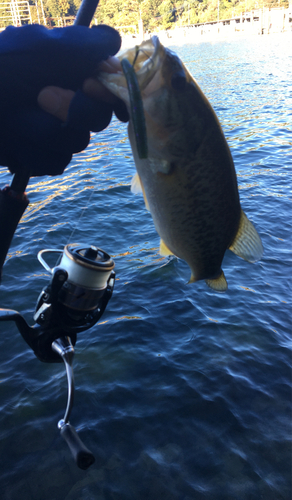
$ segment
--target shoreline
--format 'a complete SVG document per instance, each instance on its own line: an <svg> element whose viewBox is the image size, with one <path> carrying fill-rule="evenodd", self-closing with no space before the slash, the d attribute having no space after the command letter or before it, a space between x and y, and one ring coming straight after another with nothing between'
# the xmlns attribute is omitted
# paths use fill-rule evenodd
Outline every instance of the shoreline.
<svg viewBox="0 0 292 500"><path fill-rule="evenodd" d="M292 41L292 32L283 32L266 34L254 33L250 33L242 31L244 32L226 33L205 33L201 35L196 35L194 36L190 35L183 38L175 36L170 38L164 37L159 37L161 42L166 46L175 45L182 45L190 43L216 42L221 41L233 41L243 39L252 39L257 37L261 38L272 37L285 36Z"/></svg>
<svg viewBox="0 0 292 500"><path fill-rule="evenodd" d="M292 6L288 8L274 8L270 9L266 8L252 10L243 12L229 19L221 19L195 24L177 26L172 29L159 31L151 33L141 33L134 35L126 35L122 36L123 46L128 47L135 44L139 44L144 40L148 40L152 35L157 35L163 44L167 46L172 45L183 45L187 43L197 43L222 40L230 40L258 36L282 34L292 37Z"/></svg>
<svg viewBox="0 0 292 500"><path fill-rule="evenodd" d="M122 37L122 45L121 49L129 48L138 45L156 35L164 46L191 44L208 42L229 41L233 41L243 39L259 37L261 38L270 37L285 37L292 41L292 32L287 31L283 32L277 32L261 34L257 32L240 31L231 33L227 33L223 31L215 33L206 32L202 34L196 33L188 33L187 35L183 36L176 34L173 36L169 36L164 32L153 33L149 35L144 36L144 38L138 36L134 37Z"/></svg>

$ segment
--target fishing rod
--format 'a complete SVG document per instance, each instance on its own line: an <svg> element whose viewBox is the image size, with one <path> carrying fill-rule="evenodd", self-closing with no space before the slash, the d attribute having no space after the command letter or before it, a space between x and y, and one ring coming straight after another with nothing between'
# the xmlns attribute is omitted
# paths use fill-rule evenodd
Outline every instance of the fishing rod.
<svg viewBox="0 0 292 500"><path fill-rule="evenodd" d="M2 269L15 232L19 222L23 214L29 203L29 200L25 192L27 186L30 178L30 173L29 169L23 167L14 174L11 184L0 191L0 205L1 227L0 252L0 279L1 281ZM99 0L83 0L77 13L74 24L78 26L89 26L99 2Z"/></svg>
<svg viewBox="0 0 292 500"><path fill-rule="evenodd" d="M34 317L34 323L31 327L18 311L7 309L0 309L0 321L14 321L23 338L34 352L38 359L44 362L64 362L67 376L68 390L67 404L64 416L58 423L58 427L62 436L69 446L78 467L85 470L95 461L94 455L82 442L69 420L73 406L74 394L74 377L72 364L74 355L74 346L77 340L77 334L94 326L101 317L112 295L115 281L114 262L108 254L94 245L86 246L75 243L66 245L63 250L45 249L38 253L38 260L51 275L50 283L42 290L37 301ZM0 191L0 210L1 228L0 251L0 278L5 259L18 224L30 201L25 193L30 177L30 171L24 168L15 173L10 185ZM75 25L89 26L93 16L99 0L83 0L75 21ZM50 253L59 254L58 266L51 268L43 256Z"/></svg>

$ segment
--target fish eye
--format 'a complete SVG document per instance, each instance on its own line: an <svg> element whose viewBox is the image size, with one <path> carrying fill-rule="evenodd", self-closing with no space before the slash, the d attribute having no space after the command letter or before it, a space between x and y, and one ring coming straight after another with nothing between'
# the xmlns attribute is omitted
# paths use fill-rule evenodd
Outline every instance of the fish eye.
<svg viewBox="0 0 292 500"><path fill-rule="evenodd" d="M180 71L173 74L171 80L171 85L174 90L176 90L181 91L185 89L186 85L186 77L183 71Z"/></svg>

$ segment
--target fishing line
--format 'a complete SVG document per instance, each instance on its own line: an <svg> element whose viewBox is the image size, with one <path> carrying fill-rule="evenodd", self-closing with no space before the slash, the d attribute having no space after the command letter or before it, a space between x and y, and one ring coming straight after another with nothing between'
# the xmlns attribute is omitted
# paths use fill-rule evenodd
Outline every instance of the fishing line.
<svg viewBox="0 0 292 500"><path fill-rule="evenodd" d="M140 50L139 47L140 46L136 46L135 48L136 52L135 57L133 61L132 66L134 67L135 64Z"/></svg>
<svg viewBox="0 0 292 500"><path fill-rule="evenodd" d="M136 62L139 55L139 53L141 53L145 54L152 63L153 65L152 55L150 55L143 49L142 49L138 46L135 47L136 51L136 52L132 65L134 69L134 66Z"/></svg>
<svg viewBox="0 0 292 500"><path fill-rule="evenodd" d="M73 235L78 228L79 224L85 213L88 208L90 202L93 195L97 189L98 186L94 187L93 188L91 194L88 196L86 205L83 208L81 212L79 217L75 223L72 230L71 234L68 239L67 244L70 243L70 239L71 240Z"/></svg>
<svg viewBox="0 0 292 500"><path fill-rule="evenodd" d="M71 233L68 238L65 246L69 244L73 237L73 236L79 227L81 220L83 217L85 213L88 208L90 202L95 192L98 188L98 185L91 190L91 194L88 196L86 204L81 211L81 212L77 220L76 219L71 232ZM58 257L56 261L55 267L56 266L57 266L60 260L60 257ZM97 173L97 175L100 171L100 168Z"/></svg>

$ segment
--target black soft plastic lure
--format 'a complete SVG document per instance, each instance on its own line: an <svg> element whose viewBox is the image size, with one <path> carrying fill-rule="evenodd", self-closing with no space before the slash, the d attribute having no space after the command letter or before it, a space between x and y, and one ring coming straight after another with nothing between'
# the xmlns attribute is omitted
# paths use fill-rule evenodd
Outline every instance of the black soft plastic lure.
<svg viewBox="0 0 292 500"><path fill-rule="evenodd" d="M136 143L138 154L140 159L146 159L148 156L147 133L142 99L139 86L134 68L128 60L124 58L121 62L122 67L127 83L130 98L131 116L136 139Z"/></svg>

